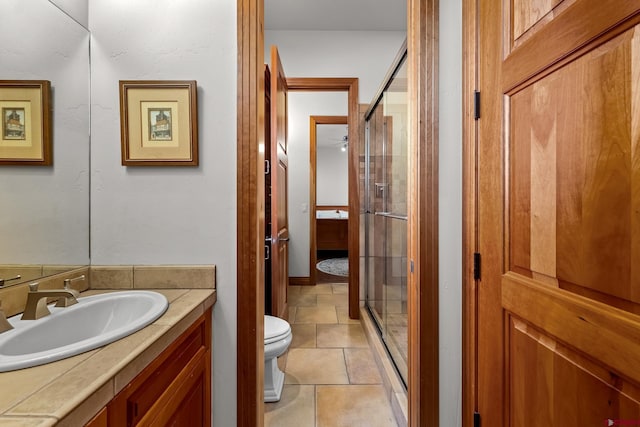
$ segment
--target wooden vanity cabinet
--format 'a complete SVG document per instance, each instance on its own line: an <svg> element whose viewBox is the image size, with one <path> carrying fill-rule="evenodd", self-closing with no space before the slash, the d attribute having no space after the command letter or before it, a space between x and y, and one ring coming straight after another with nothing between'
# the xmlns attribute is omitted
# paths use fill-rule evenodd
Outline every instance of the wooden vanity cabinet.
<svg viewBox="0 0 640 427"><path fill-rule="evenodd" d="M107 408L105 407L91 420L87 423L86 422L85 427L108 427L108 415Z"/></svg>
<svg viewBox="0 0 640 427"><path fill-rule="evenodd" d="M210 426L211 422L211 309L209 309L177 339L114 397L107 407L107 425L111 427L156 426Z"/></svg>

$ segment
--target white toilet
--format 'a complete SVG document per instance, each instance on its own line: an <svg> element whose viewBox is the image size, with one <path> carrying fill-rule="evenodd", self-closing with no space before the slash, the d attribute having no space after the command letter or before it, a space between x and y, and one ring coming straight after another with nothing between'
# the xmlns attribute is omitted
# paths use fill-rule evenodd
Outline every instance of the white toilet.
<svg viewBox="0 0 640 427"><path fill-rule="evenodd" d="M280 400L284 381L284 374L279 368L277 362L277 358L285 352L291 343L292 337L290 325L287 321L274 316L264 315L264 341L265 345L264 352L264 402L275 402Z"/></svg>

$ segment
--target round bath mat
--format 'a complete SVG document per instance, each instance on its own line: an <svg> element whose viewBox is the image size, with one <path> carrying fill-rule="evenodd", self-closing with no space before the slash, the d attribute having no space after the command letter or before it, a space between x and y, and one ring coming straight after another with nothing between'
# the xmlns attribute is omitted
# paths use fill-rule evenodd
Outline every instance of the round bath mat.
<svg viewBox="0 0 640 427"><path fill-rule="evenodd" d="M337 276L348 277L348 258L332 258L330 259L324 260L317 263L317 269L324 273L333 275Z"/></svg>

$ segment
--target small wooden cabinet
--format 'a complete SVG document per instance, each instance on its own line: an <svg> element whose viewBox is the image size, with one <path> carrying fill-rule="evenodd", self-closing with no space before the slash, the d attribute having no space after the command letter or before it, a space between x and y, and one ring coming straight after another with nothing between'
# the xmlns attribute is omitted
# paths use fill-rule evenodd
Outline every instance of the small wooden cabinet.
<svg viewBox="0 0 640 427"><path fill-rule="evenodd" d="M317 250L348 250L348 219L330 218L322 218L320 219L316 219L316 232Z"/></svg>
<svg viewBox="0 0 640 427"><path fill-rule="evenodd" d="M136 426L209 426L211 422L211 309L209 309L112 399L106 409L106 424L101 411L87 426L131 427Z"/></svg>

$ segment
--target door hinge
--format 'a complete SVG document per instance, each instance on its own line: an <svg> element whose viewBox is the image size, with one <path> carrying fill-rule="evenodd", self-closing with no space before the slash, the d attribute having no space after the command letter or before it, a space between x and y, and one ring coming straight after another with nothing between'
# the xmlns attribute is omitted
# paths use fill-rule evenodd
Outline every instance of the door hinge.
<svg viewBox="0 0 640 427"><path fill-rule="evenodd" d="M265 175L269 175L270 173L270 160L264 160L265 164Z"/></svg>
<svg viewBox="0 0 640 427"><path fill-rule="evenodd" d="M480 280L481 276L481 258L480 253L474 253L473 256L473 274L474 280Z"/></svg>
<svg viewBox="0 0 640 427"><path fill-rule="evenodd" d="M480 95L480 91L475 90L477 91L474 91L474 119L476 120L480 119L480 106L481 108L480 100L481 102Z"/></svg>
<svg viewBox="0 0 640 427"><path fill-rule="evenodd" d="M474 412L473 421L473 426L476 427L480 427L480 415L478 412Z"/></svg>

